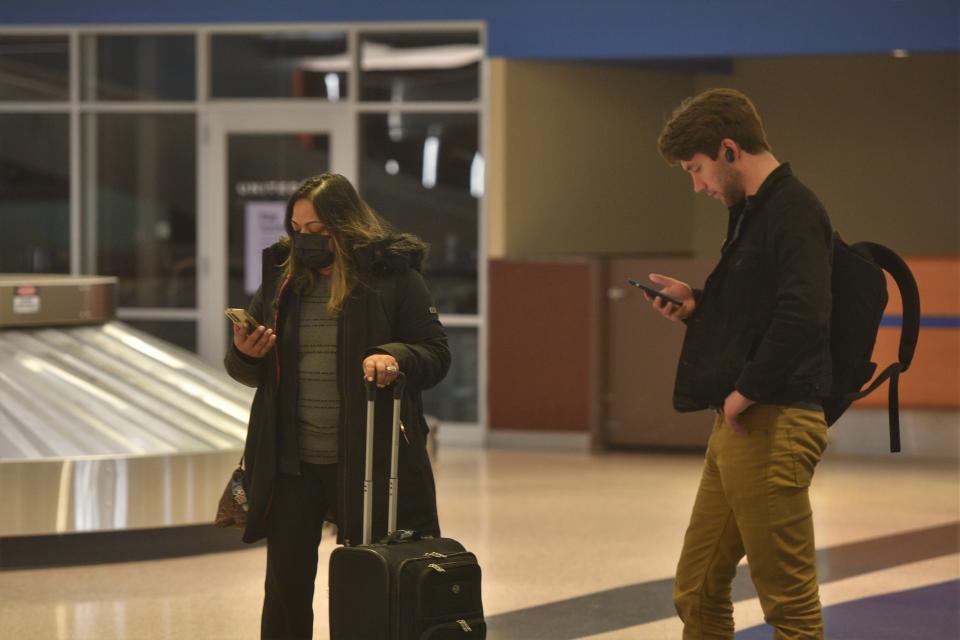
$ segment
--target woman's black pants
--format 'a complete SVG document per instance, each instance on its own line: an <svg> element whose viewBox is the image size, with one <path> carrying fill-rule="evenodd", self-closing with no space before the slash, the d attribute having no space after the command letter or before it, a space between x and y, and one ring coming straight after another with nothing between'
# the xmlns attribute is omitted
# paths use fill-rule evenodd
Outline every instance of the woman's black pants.
<svg viewBox="0 0 960 640"><path fill-rule="evenodd" d="M264 600L261 623L261 638L265 640L308 640L312 638L313 626L313 600L318 561L318 551L325 515L336 506L336 465L314 465L301 462L301 476L280 475L276 480L267 523L267 562Z"/></svg>

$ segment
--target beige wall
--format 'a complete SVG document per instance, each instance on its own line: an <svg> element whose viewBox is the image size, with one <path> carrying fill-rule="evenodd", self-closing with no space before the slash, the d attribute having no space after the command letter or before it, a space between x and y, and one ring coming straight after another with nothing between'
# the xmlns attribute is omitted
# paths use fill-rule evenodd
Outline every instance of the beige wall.
<svg viewBox="0 0 960 640"><path fill-rule="evenodd" d="M485 166L485 203L487 255L494 258L506 256L506 201L505 197L507 160L505 147L506 131L509 121L506 109L506 87L507 61L501 58L494 58L489 61L488 70L488 105L486 129L486 155L488 159Z"/></svg>
<svg viewBox="0 0 960 640"><path fill-rule="evenodd" d="M490 257L629 251L687 252L692 231L692 199L684 191L684 176L669 170L656 153L655 142L665 110L692 90L692 78L591 65L492 60L491 66L490 99L489 168L487 207Z"/></svg>
<svg viewBox="0 0 960 640"><path fill-rule="evenodd" d="M730 86L744 91L754 100L762 116L777 159L790 162L796 175L817 193L828 209L835 228L849 241L871 239L910 255L957 255L960 251L960 55L918 55L902 59L885 56L750 59L737 61L732 76L699 76L696 91L716 86ZM696 198L693 248L697 253L716 252L717 240L724 234L723 208L704 198Z"/></svg>
<svg viewBox="0 0 960 640"><path fill-rule="evenodd" d="M836 227L848 240L873 239L912 255L957 255L960 250L960 55L929 54L900 59L885 56L738 59L731 74L672 73L590 65L494 60L491 65L488 212L491 257L576 253L690 252L715 257L725 229L725 210L713 200L692 195L688 179L677 169L667 168L655 153L655 141L664 120L682 97L713 86L733 86L746 92L757 102L778 159L791 162L796 173L824 200Z"/></svg>

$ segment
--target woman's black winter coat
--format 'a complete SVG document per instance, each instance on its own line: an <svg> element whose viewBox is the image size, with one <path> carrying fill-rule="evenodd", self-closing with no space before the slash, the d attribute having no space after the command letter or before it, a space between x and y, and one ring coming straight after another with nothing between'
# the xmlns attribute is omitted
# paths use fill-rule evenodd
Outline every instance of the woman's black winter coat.
<svg viewBox="0 0 960 640"><path fill-rule="evenodd" d="M339 456L336 512L330 516L338 525L339 543L358 544L362 542L363 462L366 422L366 405L362 362L367 355L384 352L395 357L407 381L400 414L405 436L400 438L399 463L398 528L439 536L434 479L425 446L428 429L422 412L421 391L440 383L449 368L450 356L446 336L420 272L426 247L412 235L393 235L371 244L355 247L353 255L360 283L353 288L338 319L337 366L340 406L338 429ZM249 503L248 522L242 539L250 544L264 537L274 483L280 469L296 472L299 466L296 411L297 387L280 376L298 376L299 292L282 280L279 266L287 257L288 248L278 244L263 251L263 284L253 299L249 311L260 323L277 332L277 346L263 359L250 359L231 345L224 360L227 371L237 381L257 389L252 405L244 453L244 481ZM387 498L392 401L389 388L377 392L374 449L374 541L386 534Z"/></svg>

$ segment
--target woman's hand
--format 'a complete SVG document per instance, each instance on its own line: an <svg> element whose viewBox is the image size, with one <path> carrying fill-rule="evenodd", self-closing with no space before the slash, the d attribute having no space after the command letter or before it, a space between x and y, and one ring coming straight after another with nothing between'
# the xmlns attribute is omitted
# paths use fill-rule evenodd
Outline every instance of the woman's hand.
<svg viewBox="0 0 960 640"><path fill-rule="evenodd" d="M272 329L268 329L261 325L252 331L248 332L246 324L241 325L233 324L234 344L238 351L251 358L262 358L275 346L276 340L276 335Z"/></svg>
<svg viewBox="0 0 960 640"><path fill-rule="evenodd" d="M393 382L396 378L399 371L399 366L397 361L392 355L380 353L371 355L364 359L362 367L365 380L370 381L375 381L378 387L382 388Z"/></svg>

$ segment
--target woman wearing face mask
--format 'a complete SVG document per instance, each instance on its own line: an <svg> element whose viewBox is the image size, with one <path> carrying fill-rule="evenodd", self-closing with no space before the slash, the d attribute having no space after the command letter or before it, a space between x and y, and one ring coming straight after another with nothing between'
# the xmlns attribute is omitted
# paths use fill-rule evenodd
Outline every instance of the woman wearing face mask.
<svg viewBox="0 0 960 640"><path fill-rule="evenodd" d="M434 481L425 445L427 433L420 392L441 382L451 362L446 337L420 272L427 247L413 235L393 233L342 175L325 174L306 180L289 199L284 223L289 237L263 251L263 282L248 310L262 325L252 329L235 325L232 345L224 361L230 376L257 390L252 406L244 454L246 490L250 507L243 541L267 540L267 564L261 638L312 638L312 605L321 530L325 520L338 524L338 543L360 544L362 535L363 456L365 433L365 378L386 388L401 370L406 375L399 457L398 528L439 536ZM374 540L386 533L386 501L391 403L389 389L378 393L375 432Z"/></svg>

